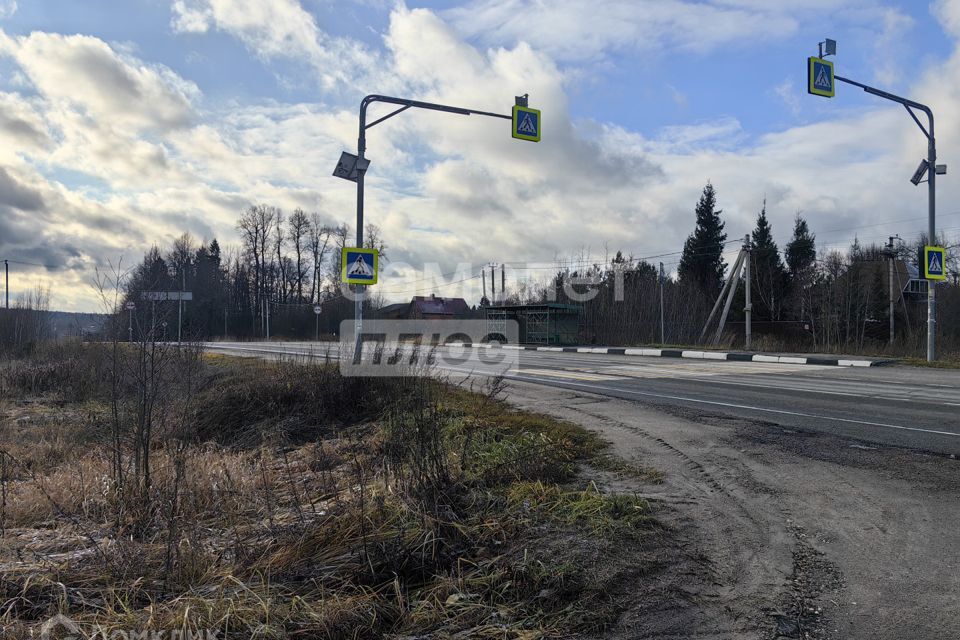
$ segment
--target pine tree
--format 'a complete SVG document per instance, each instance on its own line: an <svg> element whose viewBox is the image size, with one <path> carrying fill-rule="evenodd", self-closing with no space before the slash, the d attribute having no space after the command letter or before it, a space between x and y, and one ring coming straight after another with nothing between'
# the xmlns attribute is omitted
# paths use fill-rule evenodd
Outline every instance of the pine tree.
<svg viewBox="0 0 960 640"><path fill-rule="evenodd" d="M772 236L771 228L767 218L764 201L763 207L758 217L756 227L752 233L752 281L751 285L752 301L758 319L773 321L779 319L780 310L783 306L787 282L785 269L777 246Z"/></svg>
<svg viewBox="0 0 960 640"><path fill-rule="evenodd" d="M785 253L789 277L788 289L791 302L791 310L795 317L802 320L805 315L805 306L803 300L804 293L813 283L815 272L816 257L815 236L810 233L807 223L798 212L796 216L792 239L785 247Z"/></svg>
<svg viewBox="0 0 960 640"><path fill-rule="evenodd" d="M798 212L795 219L795 224L792 238L786 246L786 259L791 278L795 279L810 271L816 260L815 237L809 230L807 223Z"/></svg>
<svg viewBox="0 0 960 640"><path fill-rule="evenodd" d="M692 285L711 298L717 297L722 287L726 266L722 254L727 235L723 232L724 224L720 217L722 210L716 210L716 195L712 184L708 182L704 188L696 209L696 226L694 231L686 240L678 269L680 283L687 285Z"/></svg>

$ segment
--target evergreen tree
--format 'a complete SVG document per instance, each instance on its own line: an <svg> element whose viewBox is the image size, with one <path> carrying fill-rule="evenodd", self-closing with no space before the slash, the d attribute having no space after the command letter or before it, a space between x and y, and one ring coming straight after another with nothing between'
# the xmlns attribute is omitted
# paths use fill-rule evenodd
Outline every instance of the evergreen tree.
<svg viewBox="0 0 960 640"><path fill-rule="evenodd" d="M753 307L757 318L771 321L779 319L780 310L783 306L787 281L784 266L777 246L772 236L771 227L766 217L765 202L757 220L756 227L752 233L752 278L751 287Z"/></svg>
<svg viewBox="0 0 960 640"><path fill-rule="evenodd" d="M227 295L219 245L215 238L207 245L201 245L195 256L196 273L193 288L194 297L191 308L196 321L193 326L195 336L207 337L221 334L223 330L223 314L227 304Z"/></svg>
<svg viewBox="0 0 960 640"><path fill-rule="evenodd" d="M704 188L696 209L696 226L694 232L686 239L678 270L680 282L685 285L692 285L711 298L717 297L722 287L726 266L722 254L727 235L723 232L724 224L720 218L721 210L716 210L716 195L712 184L708 182Z"/></svg>
<svg viewBox="0 0 960 640"><path fill-rule="evenodd" d="M798 319L803 320L809 310L804 303L804 293L812 286L815 274L816 257L815 236L810 233L807 223L798 212L795 219L795 223L792 237L786 246L785 253L789 277L788 289L792 314Z"/></svg>
<svg viewBox="0 0 960 640"><path fill-rule="evenodd" d="M791 279L795 280L812 269L816 260L815 237L809 230L807 223L798 212L795 219L795 224L792 238L786 246L786 259Z"/></svg>

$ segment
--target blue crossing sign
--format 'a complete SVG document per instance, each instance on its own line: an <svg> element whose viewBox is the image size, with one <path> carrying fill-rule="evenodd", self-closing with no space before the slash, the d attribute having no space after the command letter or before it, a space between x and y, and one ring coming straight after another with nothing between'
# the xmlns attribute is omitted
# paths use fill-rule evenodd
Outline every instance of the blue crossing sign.
<svg viewBox="0 0 960 640"><path fill-rule="evenodd" d="M936 246L924 246L923 251L923 262L924 272L923 277L928 280L946 280L945 257L945 248Z"/></svg>
<svg viewBox="0 0 960 640"><path fill-rule="evenodd" d="M826 97L834 97L835 93L835 80L833 63L824 59L816 57L810 57L808 60L808 93L815 95Z"/></svg>
<svg viewBox="0 0 960 640"><path fill-rule="evenodd" d="M371 285L377 283L378 271L378 253L377 249L357 248L343 248L341 255L341 278L344 283L351 284Z"/></svg>
<svg viewBox="0 0 960 640"><path fill-rule="evenodd" d="M512 111L512 137L518 139L536 142L539 142L541 138L541 114L540 110L530 108L525 106L515 105Z"/></svg>

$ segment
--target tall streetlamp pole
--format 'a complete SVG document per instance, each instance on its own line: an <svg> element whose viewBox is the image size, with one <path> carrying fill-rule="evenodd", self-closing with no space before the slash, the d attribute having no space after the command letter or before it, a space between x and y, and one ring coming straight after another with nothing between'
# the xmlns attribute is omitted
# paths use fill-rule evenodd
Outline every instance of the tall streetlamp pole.
<svg viewBox="0 0 960 640"><path fill-rule="evenodd" d="M357 190L356 221L356 241L358 249L363 247L364 191L365 172L369 164L365 157L366 145L366 130L410 108L416 108L462 115L480 115L512 120L513 116L483 111L381 95L369 95L362 99L359 115L358 153L355 166ZM354 363L360 363L362 352L362 322L365 285L355 285L355 330ZM397 105L400 107L367 125L367 107L374 102L382 102ZM516 99L518 105L526 106L526 97ZM354 177L341 176L350 179Z"/></svg>
<svg viewBox="0 0 960 640"><path fill-rule="evenodd" d="M744 309L745 315L745 350L752 350L752 277L751 271L752 251L751 238L749 234L745 234L743 249L745 253L745 305Z"/></svg>
<svg viewBox="0 0 960 640"><path fill-rule="evenodd" d="M923 161L911 180L916 186L920 183L926 173L928 186L928 241L931 245L936 242L935 220L936 216L935 193L936 175L946 173L946 165L936 165L937 158L933 112L929 107L917 102L832 73L832 64L824 61L824 44L826 44L826 55L833 55L836 51L836 42L829 39L820 44L820 59L811 59L807 65L812 77L814 68L819 67L818 78L809 77L808 92L827 97L833 97L833 81L821 84L821 76L826 74L827 68L821 65L829 65L829 78L858 87L868 93L903 105L928 140L927 160ZM928 281L928 311L927 360L931 362L936 359L936 289L934 281ZM929 122L926 128L917 116L915 110L925 114Z"/></svg>
<svg viewBox="0 0 960 640"><path fill-rule="evenodd" d="M886 247L886 253L888 260L888 305L889 345L892 346L895 341L895 295L894 278L895 258L896 254L894 248L894 236L890 236L888 245Z"/></svg>
<svg viewBox="0 0 960 640"><path fill-rule="evenodd" d="M664 282L664 266L663 262L659 262L659 295L660 309L659 307L660 315L660 339L661 347L665 345L664 305L664 298L663 294Z"/></svg>
<svg viewBox="0 0 960 640"><path fill-rule="evenodd" d="M927 177L928 189L928 243L932 244L936 243L936 196L935 187L937 173L945 173L946 167L936 165L937 156L933 113L929 107L909 99L898 96L840 76L835 76L836 80L862 88L865 92L902 104L929 141L927 158L918 171L914 184L919 184L925 171ZM935 281L928 282L927 361L932 362L936 360L936 292ZM929 127L924 127L913 109L923 112L927 117Z"/></svg>

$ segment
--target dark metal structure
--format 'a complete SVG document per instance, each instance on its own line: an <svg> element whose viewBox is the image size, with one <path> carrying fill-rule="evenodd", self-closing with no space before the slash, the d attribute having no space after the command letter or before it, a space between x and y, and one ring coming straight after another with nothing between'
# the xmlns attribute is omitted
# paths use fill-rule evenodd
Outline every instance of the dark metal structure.
<svg viewBox="0 0 960 640"><path fill-rule="evenodd" d="M518 321L519 329L519 342L528 344L549 345L574 345L579 343L582 321L582 308L576 305L553 303L543 303L526 305L505 305L489 306L484 308L488 334L507 336L506 322L510 320Z"/></svg>
<svg viewBox="0 0 960 640"><path fill-rule="evenodd" d="M347 171L346 179L353 180L357 183L357 204L356 243L357 247L363 247L364 219L364 183L365 173L369 163L366 158L366 130L410 108L416 108L462 115L478 115L512 120L514 116L478 110L374 94L365 96L361 103L359 118L359 130L357 159L355 167L356 177ZM364 285L356 285L354 293L355 301L355 330L356 334L355 353L355 361L359 362L362 351L362 328ZM367 124L367 107L374 102L383 102L399 106L399 108ZM339 175L336 170L333 175Z"/></svg>

